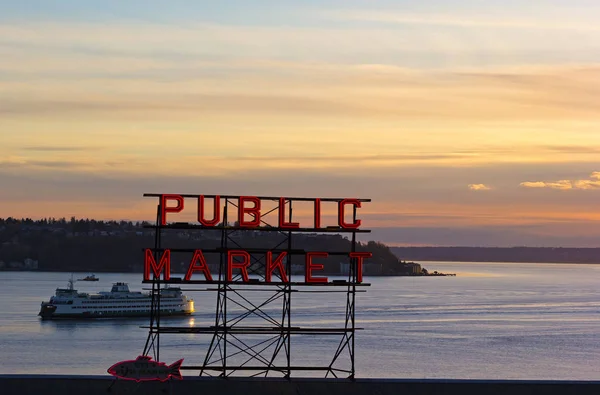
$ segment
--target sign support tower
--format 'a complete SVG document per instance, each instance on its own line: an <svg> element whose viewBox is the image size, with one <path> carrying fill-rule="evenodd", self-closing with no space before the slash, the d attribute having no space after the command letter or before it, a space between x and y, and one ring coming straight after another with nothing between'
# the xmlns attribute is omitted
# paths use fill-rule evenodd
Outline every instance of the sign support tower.
<svg viewBox="0 0 600 395"><path fill-rule="evenodd" d="M320 203L335 204L340 208L339 221L344 225L344 204L349 199L333 198L283 198L270 196L252 197L260 200L261 211L260 215L245 213L256 221L257 226L242 226L238 220L244 221L244 196L188 195L167 195L181 197L179 211L169 208L163 194L144 194L158 199L156 224L145 226L154 230L154 247L150 249L155 262L160 262L166 250L172 256L196 253L196 249L164 246L176 238L175 231L206 235L210 232L214 245L201 250L216 269L209 280L198 271L190 278L180 279L158 274L143 280L152 286L152 305L148 335L143 353L160 361L160 336L166 334L192 334L211 338L203 359L191 365L182 365L181 370L197 371L200 376L275 376L290 378L295 374L310 375L318 373L326 377L355 379L355 335L358 330L355 317L356 294L369 284L362 282L362 258L353 254L362 252L367 257L362 245L356 241L357 233L371 232L358 228L357 208L369 199L350 199L356 203L346 206L348 218L357 226L340 226L320 227L317 218L313 227L302 227L293 223L295 203L304 204L314 202L315 212L320 215ZM190 284L207 287L190 291L200 291L204 300L212 293L216 299L214 321L197 326L168 326L161 322L160 305L160 288L168 284ZM314 271L304 276L292 275L294 269L304 263L305 274L309 272L308 254L315 253L314 262L322 261L323 252L306 251L301 234L308 235L315 233L329 234L351 234L343 249L326 249L327 256L347 264L348 272L344 279L329 280L317 270L323 266L313 266ZM183 199L200 200L200 196L220 200L218 215L223 220L211 227L188 222L166 222L166 213L183 211ZM328 302L334 301L336 296L346 296L340 301L339 317L332 313L323 318L336 324L303 323L302 316L293 315L292 300L304 301L309 295L316 299L318 295ZM331 347L331 355L323 361L321 349ZM235 255L243 251L248 252L249 262ZM306 356L317 355L321 357L321 361L312 361ZM238 221L232 227L228 222L237 214ZM268 223L269 215L275 218L275 224ZM279 267L274 267L283 253ZM257 243L259 239L272 244ZM228 265L236 267L235 272ZM237 269L244 267L247 271Z"/></svg>

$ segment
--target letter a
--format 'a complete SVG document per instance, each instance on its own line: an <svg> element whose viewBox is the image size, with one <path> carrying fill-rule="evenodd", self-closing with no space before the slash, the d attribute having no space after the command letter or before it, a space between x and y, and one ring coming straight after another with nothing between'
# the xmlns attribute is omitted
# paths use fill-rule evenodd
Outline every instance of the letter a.
<svg viewBox="0 0 600 395"><path fill-rule="evenodd" d="M191 261L184 279L185 281L189 281L193 273L199 271L203 272L206 280L208 281L212 281L212 277L207 264L204 256L201 250L195 250L194 254Z"/></svg>

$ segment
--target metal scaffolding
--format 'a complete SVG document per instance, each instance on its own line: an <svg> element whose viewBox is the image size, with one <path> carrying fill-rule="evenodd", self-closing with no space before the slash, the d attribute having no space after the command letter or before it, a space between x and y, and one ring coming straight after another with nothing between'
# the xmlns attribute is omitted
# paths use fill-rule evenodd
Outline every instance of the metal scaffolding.
<svg viewBox="0 0 600 395"><path fill-rule="evenodd" d="M238 212L239 196L220 196L222 204L221 223L209 229L220 234L220 246L202 251L218 255L218 275L211 280L186 280L185 284L205 285L210 287L202 291L211 291L216 298L214 324L206 326L166 326L161 323L160 310L160 288L167 284L182 284L181 279L165 279L158 276L143 282L152 284L152 307L146 342L143 355L153 354L155 360L160 361L160 334L194 334L210 336L211 340L205 354L204 360L192 365L183 365L181 369L196 371L202 376L266 376L270 374L290 378L293 372L315 372L336 378L344 377L353 379L355 375L355 335L358 330L355 319L356 295L371 284L359 282L357 258L352 258L347 254L357 251L357 233L366 233L370 230L339 228L284 228L264 222L264 217L276 209L269 211L262 216L260 227L252 228L227 225L233 211ZM301 281L292 281L292 256L301 257L310 251L295 247L294 235L309 233L349 233L349 251L327 251L328 254L348 261L348 276L342 280L331 280L325 283L308 283ZM292 296L303 293L330 294L329 298L339 295L345 297L345 313L338 326L312 326L292 325ZM294 364L293 359L294 341L298 336L338 338L337 347L327 364ZM145 194L144 196L159 197L156 224L147 226L155 230L153 253L157 262L161 253L167 249L172 252L189 253L195 250L187 248L170 248L164 245L161 235L166 230L207 230L204 226L179 222L166 224L162 217L160 194ZM252 260L247 272L251 277L244 281L239 272L229 282L227 275L228 252L236 250L248 251ZM243 245L249 238L235 237L242 232L277 232L279 239L271 248L259 248ZM284 265L287 276L287 282L282 273L275 271L270 283L266 281L266 261L265 254L269 251L274 254L286 252ZM293 222L293 202L315 200L308 198L285 198L286 221ZM279 197L260 197L261 200L281 202ZM355 206L351 216L356 222L358 212ZM323 199L324 201L339 202L344 199ZM189 198L196 198L200 195L180 195ZM371 200L361 199L365 203Z"/></svg>

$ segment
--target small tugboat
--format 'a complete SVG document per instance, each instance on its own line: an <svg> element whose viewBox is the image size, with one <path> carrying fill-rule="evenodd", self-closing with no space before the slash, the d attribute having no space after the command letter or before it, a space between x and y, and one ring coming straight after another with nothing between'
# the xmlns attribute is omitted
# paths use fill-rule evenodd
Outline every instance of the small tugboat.
<svg viewBox="0 0 600 395"><path fill-rule="evenodd" d="M94 274L92 274L80 279L77 280L80 281L99 281L99 277L98 279Z"/></svg>
<svg viewBox="0 0 600 395"><path fill-rule="evenodd" d="M105 318L134 317L149 317L152 309L152 296L148 293L130 291L127 283L121 282L114 283L110 292L101 292L94 294L79 292L73 287L74 280L70 278L68 288L57 288L55 294L49 301L41 303L41 308L38 315L44 320L57 319L82 319ZM183 294L181 289L177 287L168 287L160 289L160 316L185 316L194 313L194 301Z"/></svg>

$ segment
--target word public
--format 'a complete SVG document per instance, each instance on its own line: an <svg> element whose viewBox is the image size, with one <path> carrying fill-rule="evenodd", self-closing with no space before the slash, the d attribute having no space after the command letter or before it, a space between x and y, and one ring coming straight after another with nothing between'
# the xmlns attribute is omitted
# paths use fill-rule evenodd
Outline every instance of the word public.
<svg viewBox="0 0 600 395"><path fill-rule="evenodd" d="M261 210L261 198L254 196L237 196L238 218L238 226L244 228L260 228L262 214ZM213 213L212 218L206 218L205 211L206 206L205 195L199 195L196 197L197 213L197 221L203 226L209 228L214 227L218 227L221 221L221 196L211 196L213 205ZM346 213L352 212L361 207L361 200L352 198L347 198L337 201L338 210L338 226L342 229L357 230L361 225L361 220L353 218L352 222L346 222L345 217ZM167 225L167 218L169 214L179 213L183 211L185 206L185 201L184 196L172 194L164 194L160 196L161 226ZM278 207L278 227L281 229L299 229L301 225L297 222L293 222L286 220L285 203L294 200L280 196ZM321 206L322 200L319 198L309 199L314 202L314 226L312 229L322 229L321 222Z"/></svg>
<svg viewBox="0 0 600 395"><path fill-rule="evenodd" d="M170 280L171 262L171 249L165 249L157 262L152 249L146 249L144 264L144 281L151 280L151 273L155 279L163 275L164 280ZM226 269L225 273L227 282L233 282L234 272L241 274L242 282L246 283L250 282L248 272L251 261L251 255L245 250L228 250L227 254ZM284 258L288 255L286 251L282 251L275 258L272 251L267 251L265 255L265 283L274 283L273 276L276 271L281 282L286 283L290 281L284 263ZM314 271L323 270L324 264L313 262L313 258L326 258L330 255L326 252L306 252L305 259L305 271L304 282L309 283L327 283L329 278L315 275ZM206 282L213 282L213 278L203 253L199 249L194 251L183 281L190 281L193 274L198 272L203 274ZM372 257L372 252L351 252L347 255L356 262L356 279L358 283L362 282L362 267L364 259Z"/></svg>

